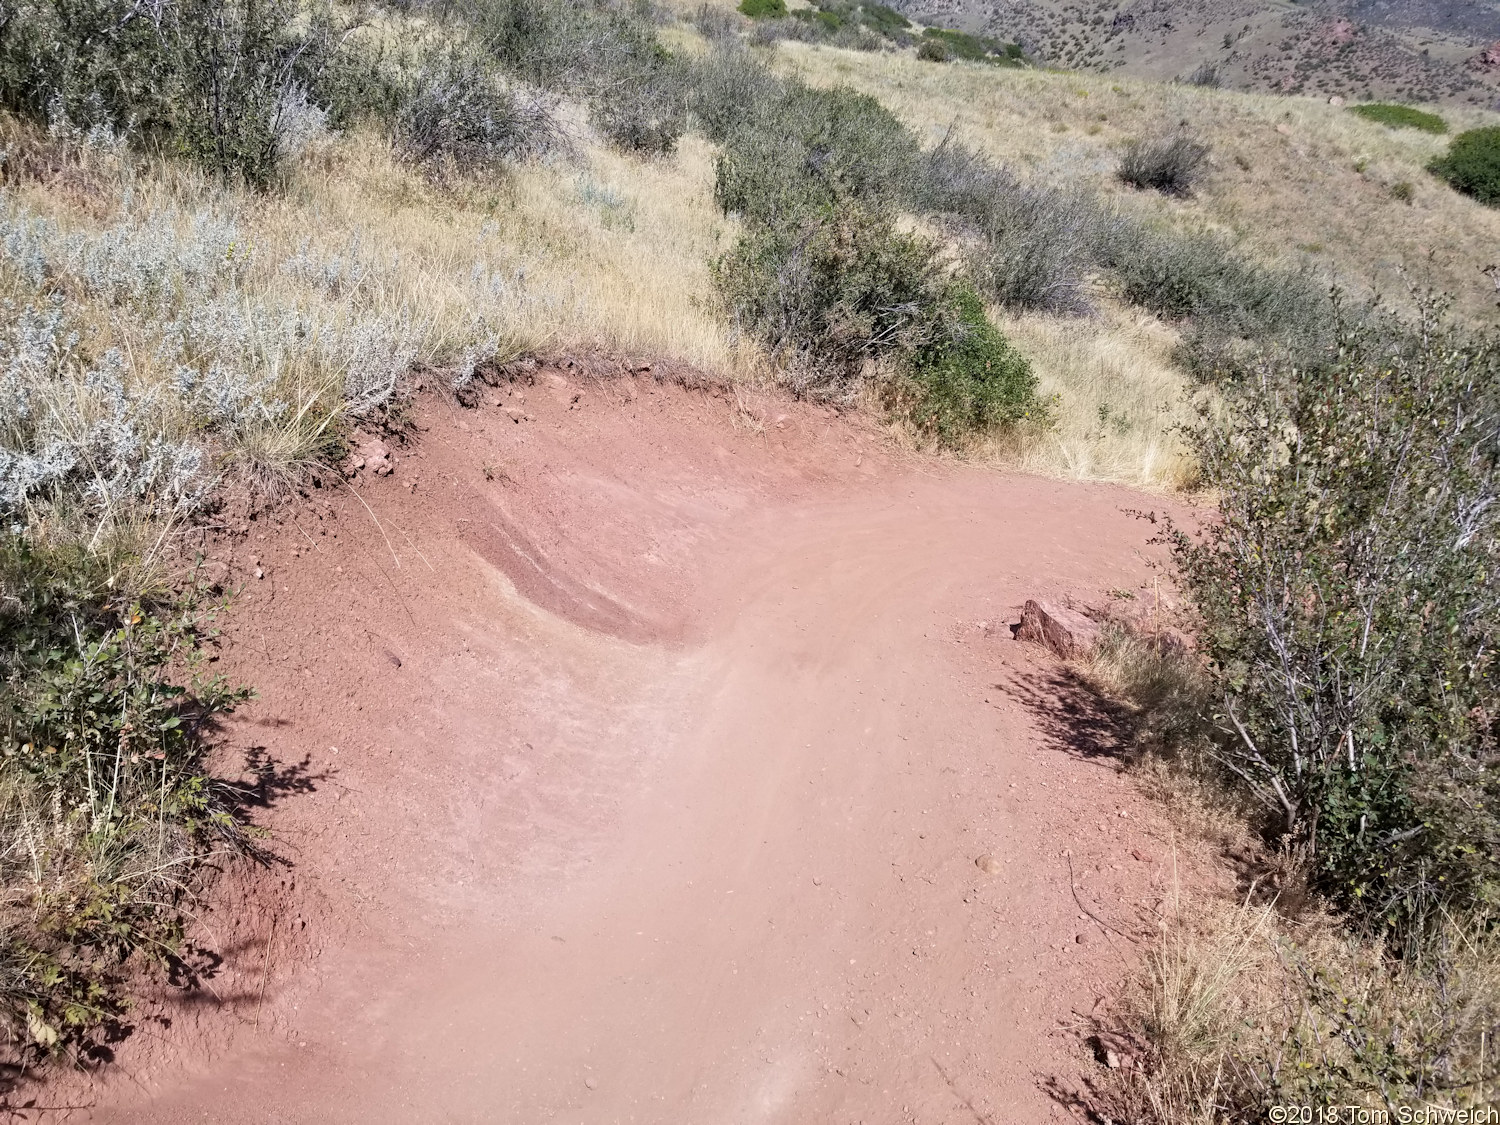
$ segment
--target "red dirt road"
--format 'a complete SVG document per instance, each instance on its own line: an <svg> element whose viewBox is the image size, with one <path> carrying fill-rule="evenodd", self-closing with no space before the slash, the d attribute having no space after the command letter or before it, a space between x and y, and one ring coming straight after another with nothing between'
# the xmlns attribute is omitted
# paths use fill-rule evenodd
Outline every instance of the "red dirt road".
<svg viewBox="0 0 1500 1125"><path fill-rule="evenodd" d="M1143 588L1149 528L1121 510L1152 502L1112 487L1060 483L897 455L875 433L811 407L750 407L638 378L596 384L544 372L524 403L500 390L473 412L429 402L392 475L324 493L234 542L234 565L249 585L229 616L223 666L261 691L229 732L227 755L253 751L280 763L272 806L263 814L293 866L272 876L273 894L222 906L206 924L226 954L203 1004L171 1003L125 1047L86 1119L116 1122L704 1122L1018 1122L1074 1119L1048 1088L1075 1085L1086 1061L1072 1024L1120 974L1130 944L1084 915L1077 900L1124 931L1158 898L1171 855L1151 833L1152 813L1114 766L1109 721L1046 655L1010 638L1024 598Z"/></svg>

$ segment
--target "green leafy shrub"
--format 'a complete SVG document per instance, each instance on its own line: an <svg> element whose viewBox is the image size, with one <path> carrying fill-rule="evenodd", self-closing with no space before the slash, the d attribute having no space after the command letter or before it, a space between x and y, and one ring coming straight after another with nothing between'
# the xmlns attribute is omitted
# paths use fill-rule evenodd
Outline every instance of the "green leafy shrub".
<svg viewBox="0 0 1500 1125"><path fill-rule="evenodd" d="M1341 318L1325 364L1266 363L1254 377L1221 386L1220 406L1205 413L1193 436L1205 485L1218 496L1220 517L1197 538L1176 534L1175 557L1202 621L1202 645L1214 677L1219 759L1266 810L1268 837L1309 857L1317 887L1358 919L1418 933L1443 911L1493 903L1500 888L1500 828L1494 651L1500 620L1500 460L1500 354L1493 341L1465 339L1444 328L1429 305L1418 333Z"/></svg>
<svg viewBox="0 0 1500 1125"><path fill-rule="evenodd" d="M1429 165L1429 170L1443 179L1458 192L1471 196L1486 206L1500 206L1500 125L1466 131L1454 138L1446 155Z"/></svg>
<svg viewBox="0 0 1500 1125"><path fill-rule="evenodd" d="M790 387L799 394L849 401L873 378L889 411L943 444L958 445L968 434L1042 416L1030 367L987 320L974 290L950 278L935 247L924 239L897 231L887 213L847 204L832 213L786 224L757 224L715 267L715 282L741 327L765 343L787 371Z"/></svg>
<svg viewBox="0 0 1500 1125"><path fill-rule="evenodd" d="M756 223L715 266L715 281L741 327L763 341L791 373L795 391L849 399L857 390L867 362L915 352L935 340L946 283L934 247L922 239L895 231L890 214L853 203L829 212L811 212L781 223Z"/></svg>
<svg viewBox="0 0 1500 1125"><path fill-rule="evenodd" d="M1433 113L1403 105L1380 103L1370 103L1350 107L1350 112L1364 118L1392 128L1412 128L1438 135L1447 133L1448 125L1443 118Z"/></svg>
<svg viewBox="0 0 1500 1125"><path fill-rule="evenodd" d="M844 20L841 14L835 11L828 11L816 9L799 9L791 14L793 18L815 25L827 34L831 34L841 29L844 25Z"/></svg>
<svg viewBox="0 0 1500 1125"><path fill-rule="evenodd" d="M918 46L917 55L918 60L943 63L951 61L954 56L951 47L941 39L929 37L925 37Z"/></svg>
<svg viewBox="0 0 1500 1125"><path fill-rule="evenodd" d="M774 19L785 18L789 15L785 0L741 0L738 9L741 14L753 19Z"/></svg>
<svg viewBox="0 0 1500 1125"><path fill-rule="evenodd" d="M160 605L107 596L97 562L78 551L44 550L9 532L0 545L0 822L14 846L0 858L0 879L6 891L0 914L0 1027L22 1055L85 1048L104 1023L126 1010L124 978L132 961L180 966L181 943L196 881L206 862L218 854L257 852L242 818L243 795L206 772L204 735L248 693L200 676L206 617L193 597Z"/></svg>
<svg viewBox="0 0 1500 1125"><path fill-rule="evenodd" d="M1018 44L1009 44L999 40L955 30L929 27L923 30L918 57L935 61L957 60L989 63L1009 66L1018 65L1024 61L1024 54Z"/></svg>
<svg viewBox="0 0 1500 1125"><path fill-rule="evenodd" d="M1184 196L1190 194L1200 177L1209 152L1209 146L1181 133L1170 137L1133 141L1125 148L1117 174L1121 181L1137 188L1155 190L1167 195Z"/></svg>
<svg viewBox="0 0 1500 1125"><path fill-rule="evenodd" d="M903 14L886 5L875 3L865 3L860 6L861 17L864 23L874 31L889 38L896 38L911 28L911 23Z"/></svg>
<svg viewBox="0 0 1500 1125"><path fill-rule="evenodd" d="M946 445L959 445L968 435L1045 417L1036 395L1037 380L1029 364L988 320L982 301L972 288L959 284L949 290L944 318L936 337L918 349L905 366L904 377L892 382L886 392L887 405L893 412L908 419L919 430Z"/></svg>
<svg viewBox="0 0 1500 1125"><path fill-rule="evenodd" d="M754 221L780 222L790 217L830 209L837 201L852 200L879 206L889 205L907 194L918 157L917 141L898 119L875 99L843 89L822 90L790 82L780 97L762 103L753 117L730 132L716 161L715 199L724 212L737 212Z"/></svg>

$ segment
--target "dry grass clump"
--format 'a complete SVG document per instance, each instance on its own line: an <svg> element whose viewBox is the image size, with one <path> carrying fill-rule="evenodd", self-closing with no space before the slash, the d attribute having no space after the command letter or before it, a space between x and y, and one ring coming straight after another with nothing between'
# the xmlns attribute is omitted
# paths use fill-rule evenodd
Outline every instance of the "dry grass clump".
<svg viewBox="0 0 1500 1125"><path fill-rule="evenodd" d="M1333 918L1313 912L1292 921L1273 904L1227 903L1178 896L1169 904L1156 937L1119 998L1113 1021L1102 1032L1110 1043L1132 1043L1135 1053L1096 1082L1094 1111L1107 1120L1156 1125L1186 1122L1210 1125L1261 1119L1276 1105L1337 1105L1389 1111L1422 1104L1451 1109L1487 1106L1499 1074L1492 1044L1500 1025L1500 951L1484 925L1450 920L1435 951L1422 958L1397 958L1378 941L1347 934Z"/></svg>
<svg viewBox="0 0 1500 1125"><path fill-rule="evenodd" d="M1195 478L1195 464L1176 428L1189 417L1189 379L1171 362L1177 335L1150 316L1104 301L1095 317L1083 318L1044 313L996 314L997 324L1031 362L1039 380L1038 395L1050 401L1053 425L1028 444L1007 454L1029 471L1072 479L1114 481L1151 489L1174 490L1190 486Z"/></svg>

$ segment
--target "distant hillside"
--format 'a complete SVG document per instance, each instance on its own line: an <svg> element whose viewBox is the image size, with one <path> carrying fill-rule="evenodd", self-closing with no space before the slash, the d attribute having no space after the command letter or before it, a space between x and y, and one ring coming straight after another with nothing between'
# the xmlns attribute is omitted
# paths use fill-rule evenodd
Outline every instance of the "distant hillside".
<svg viewBox="0 0 1500 1125"><path fill-rule="evenodd" d="M1500 108L1500 0L1227 0L898 0L898 6L915 19L984 31L1021 42L1032 56L1054 65L1168 79L1198 76L1232 88L1368 99L1453 102Z"/></svg>

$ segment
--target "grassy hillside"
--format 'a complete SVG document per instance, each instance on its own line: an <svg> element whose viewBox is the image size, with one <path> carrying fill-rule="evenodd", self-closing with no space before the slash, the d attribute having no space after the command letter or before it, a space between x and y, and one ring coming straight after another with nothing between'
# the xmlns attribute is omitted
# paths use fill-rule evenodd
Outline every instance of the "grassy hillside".
<svg viewBox="0 0 1500 1125"><path fill-rule="evenodd" d="M817 85L847 84L888 104L930 144L956 136L1033 179L1106 197L1128 213L1178 228L1222 230L1258 261L1311 264L1329 281L1358 294L1380 293L1402 304L1413 284L1453 294L1457 311L1478 323L1495 323L1495 285L1483 272L1500 247L1500 213L1454 193L1426 172L1424 165L1446 148L1446 139L1411 130L1392 130L1316 100L1255 95L1084 74L922 62L910 55L848 51L791 42L781 46L775 67ZM1038 471L1159 486L1190 480L1191 468L1172 432L1184 417L1189 382L1171 360L1173 329L1154 318L1107 304L1096 319L1029 314L1006 317L1006 328L1037 365L1044 393L1057 396L1059 424L1042 442L1019 455L1023 464ZM1127 188L1116 176L1120 151L1131 139L1183 129L1211 146L1208 174L1192 197L1177 199ZM1500 119L1477 111L1447 111L1455 130Z"/></svg>
<svg viewBox="0 0 1500 1125"><path fill-rule="evenodd" d="M1464 314L1487 321L1494 313L1493 285L1480 273L1500 245L1500 213L1456 194L1424 171L1427 163L1447 149L1447 139L1411 130L1390 129L1314 99L1273 97L1086 74L925 63L904 54L853 52L806 44L785 44L778 66L816 84L846 83L882 99L932 143L950 133L1032 176L1101 193L1131 211L1179 226L1207 225L1227 231L1262 258L1292 260L1306 257L1350 289L1399 293L1408 279L1452 293ZM1178 199L1130 190L1115 177L1120 150L1130 139L1184 129L1211 146L1209 171L1191 198ZM1445 110L1453 131L1500 122L1500 114ZM1412 186L1410 199L1391 190L1403 182Z"/></svg>

